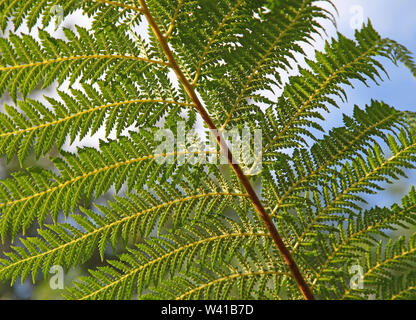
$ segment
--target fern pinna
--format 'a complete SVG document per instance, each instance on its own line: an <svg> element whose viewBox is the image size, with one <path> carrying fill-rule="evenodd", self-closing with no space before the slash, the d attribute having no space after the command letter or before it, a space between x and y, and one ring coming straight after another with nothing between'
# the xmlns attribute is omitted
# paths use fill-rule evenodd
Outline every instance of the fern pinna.
<svg viewBox="0 0 416 320"><path fill-rule="evenodd" d="M35 282L48 275L52 266L61 265L66 271L80 266L98 254L103 263L75 281L62 296L77 299L366 299L371 296L381 299L415 298L416 234L391 241L391 232L416 226L416 193L414 189L393 207L364 209L365 195L383 191L383 183L396 181L416 166L416 131L413 112L401 112L381 101L373 100L364 106L355 106L352 116L344 116L344 125L328 131L322 127L323 112L330 112L348 98L346 88L356 82L379 84L387 75L383 63L404 63L416 77L416 66L408 49L393 40L381 37L368 20L351 40L339 33L302 68L297 57L305 55L303 48L325 32L323 22L334 22L336 9L330 1L302 0L117 0L22 1L4 0L0 2L2 37L0 41L0 95L11 97L0 116L0 152L10 161L16 158L23 169L31 153L42 159L55 150L52 170L35 167L16 172L0 183L0 233L3 244L10 244L0 260L0 278L11 283L31 277ZM187 131L194 129L199 118L214 135L220 148L208 151L195 149L186 140L184 149L160 153L154 131L162 126L174 130L179 121ZM262 147L249 165L236 161L222 133L235 128L262 131ZM58 4L66 15L82 10L92 23L90 27L63 28L63 38L49 30ZM65 145L100 132L105 132L98 148L81 147L75 155L64 150ZM193 162L193 157L226 154L229 165ZM351 286L350 265L362 266L364 286ZM34 93L55 87L57 94L36 98ZM286 81L282 77L297 63L300 71ZM277 85L283 90L275 101L268 93ZM114 190L114 198L103 204L103 196ZM169 156L172 161L157 161Z"/></svg>

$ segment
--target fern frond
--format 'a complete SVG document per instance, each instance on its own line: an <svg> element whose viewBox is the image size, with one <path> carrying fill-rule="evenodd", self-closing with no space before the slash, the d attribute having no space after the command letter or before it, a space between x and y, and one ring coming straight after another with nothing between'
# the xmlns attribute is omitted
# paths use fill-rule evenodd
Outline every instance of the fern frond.
<svg viewBox="0 0 416 320"><path fill-rule="evenodd" d="M170 154L155 154L155 144L152 133L143 131L142 134L136 133L131 133L131 139L125 137L106 143L101 143L100 152L92 148L85 148L79 151L78 155L61 152L65 155L64 159L58 158L52 160L59 171L58 175L46 170L33 170L26 173L14 173L12 179L2 180L0 186L0 233L3 239L10 230L13 237L21 230L26 231L36 217L41 226L49 214L55 219L62 210L66 215L77 208L81 200L85 203L104 194L113 186L118 193L125 183L128 190L141 190L145 184L149 186L147 179L152 178L154 183L168 179L168 175L173 173L178 164L174 160L172 164L162 164L155 160L159 158L174 157L191 153L196 154L201 152L193 151L181 151Z"/></svg>
<svg viewBox="0 0 416 320"><path fill-rule="evenodd" d="M319 288L321 286L327 287L331 283L335 288L339 285L345 271L342 267L346 264L347 260L353 260L360 261L362 254L379 242L379 237L388 238L390 233L400 228L408 229L412 226L416 225L416 190L413 188L409 194L403 198L401 207L396 204L389 208L375 208L365 211L358 218L350 217L347 225L340 223L338 227L338 231L329 236L322 237L316 242L317 246L316 250L320 250L320 256L316 255L317 261L313 262L317 265L317 274L312 286ZM321 254L324 250L325 254Z"/></svg>
<svg viewBox="0 0 416 320"><path fill-rule="evenodd" d="M234 269L236 266L228 265L229 269L224 268L211 271L214 275L210 273L202 273L198 270L191 270L181 278L178 277L175 281L166 283L164 287L158 287L154 289L155 294L150 294L144 297L145 299L170 300L224 300L233 298L234 300L241 299L247 300L257 298L262 298L266 300L280 300L283 298L277 293L284 290L278 285L285 282L284 279L288 274L281 272L264 269L257 271L250 271L246 270L242 271ZM272 282L275 286L267 285Z"/></svg>
<svg viewBox="0 0 416 320"><path fill-rule="evenodd" d="M416 78L416 64L411 52L404 46L401 44L393 40L389 39L389 43L392 57L395 61L403 63L411 72L414 77Z"/></svg>
<svg viewBox="0 0 416 320"><path fill-rule="evenodd" d="M344 116L344 125L330 130L323 127L324 115L348 99L347 88L359 84L380 83L388 75L383 62L403 63L416 77L416 65L410 51L402 45L377 33L369 20L351 39L339 34L325 43L325 48L299 69L307 45L326 32L324 23L334 21L332 0L69 0L62 3L55 0L0 0L0 28L5 35L0 40L0 96L10 95L14 103L6 104L0 116L0 154L24 167L34 154L38 160L57 147L52 170L29 168L0 181L0 233L3 243L12 245L0 260L0 279L13 283L46 276L53 265L76 269L97 255L104 266L94 268L64 295L76 299L315 299L367 299L371 296L380 299L412 298L415 294L416 236L385 241L416 225L416 188L392 207L363 209L368 194L373 195L407 174L407 169L416 169L416 131L413 112L402 112L374 99L362 110L356 105L352 116ZM249 170L231 152L223 129L261 129L264 146ZM63 29L62 39L48 29L56 12L62 8L64 16L77 12L85 15L91 28ZM74 155L63 150L64 146L104 131L103 140L115 134L116 140L100 141L100 150L80 147ZM213 133L221 152L201 146L207 137L190 137L190 131L202 123ZM351 265L364 272L364 288L351 285ZM221 154L225 155L230 167L198 161ZM159 142L158 129L170 128L174 141ZM32 97L53 85L57 94L40 99ZM268 98L275 88L284 89L277 102ZM289 72L300 69L298 75L283 80ZM113 199L101 206L102 197L110 194ZM262 170L252 174L261 160ZM250 145L250 156L258 152ZM185 132L185 146L179 135Z"/></svg>
<svg viewBox="0 0 416 320"><path fill-rule="evenodd" d="M388 146L393 155L388 158L383 157L380 147L375 144L374 148L369 150L365 158L358 156L351 163L347 162L341 167L339 178L335 177L331 180L327 181L328 185L323 187L321 200L319 196L314 197L314 206L316 206L316 211L311 209L307 210L309 214L303 214L301 219L296 220L297 226L300 231L298 238L293 248L295 249L302 245L310 245L308 238L312 240L318 232L327 231L334 231L330 223L336 221L344 221L346 216L354 216L360 211L359 202L364 203L366 202L359 194L373 194L383 189L380 185L381 182L390 183L402 176L406 176L401 168L415 168L414 163L416 156L416 142L414 133L405 131L402 128L397 140L390 134Z"/></svg>
<svg viewBox="0 0 416 320"><path fill-rule="evenodd" d="M396 277L392 280L392 284L386 285L384 287L380 294L380 298L384 300L415 300L416 296L416 277L414 271L407 273L407 274Z"/></svg>
<svg viewBox="0 0 416 320"><path fill-rule="evenodd" d="M304 136L315 139L308 128L313 128L323 131L322 127L316 120L324 120L320 112L329 111L328 106L337 106L334 96L343 100L348 99L343 85L353 86L352 81L357 80L367 85L367 81L371 79L375 82L382 79L380 72L385 70L381 63L377 60L377 57L384 57L395 61L391 54L391 46L389 40L381 38L370 23L355 34L356 42L341 35L330 44L326 43L325 53L317 52L316 57L317 61L307 61L311 70L301 69L299 75L291 78L277 104L277 109L271 105L272 110L267 112L271 123L270 128L274 129L275 135L266 138L266 145L263 151L264 157L268 158L267 151L271 151L271 157L274 151L284 148L295 147L306 144Z"/></svg>
<svg viewBox="0 0 416 320"><path fill-rule="evenodd" d="M318 18L329 20L332 16L332 14L320 6L316 5L316 1L311 0L307 1L292 1L285 6L279 11L275 11L265 16L268 27L264 29L265 24L260 26L261 34L267 34L265 46L258 46L259 41L253 39L255 43L251 43L254 52L250 52L244 53L245 61L248 65L244 65L245 69L250 71L246 74L238 76L243 79L241 88L232 88L234 92L239 92L237 98L230 104L231 108L226 109L227 114L221 128L225 129L229 123L236 124L249 121L251 115L254 111L258 112L258 108L251 107L247 101L248 98L260 101L268 101L261 95L255 93L261 90L267 90L272 91L272 85L280 86L282 82L280 78L279 72L290 69L290 59L294 59L295 53L303 53L303 48L297 43L308 43L312 40L314 35L322 32L321 25L316 22ZM276 30L270 30L270 25L275 25L279 28ZM271 80L269 75L273 75L275 79ZM240 52L239 47L235 51ZM271 21L267 21L270 17Z"/></svg>
<svg viewBox="0 0 416 320"><path fill-rule="evenodd" d="M364 294L375 294L377 299L378 298L389 296L389 292L391 292L392 280L394 280L392 274L406 274L414 270L416 259L416 235L414 235L408 240L402 237L395 241L390 239L387 244L382 242L377 246L375 252L369 252L367 255L366 262L363 276L365 288L360 290L361 289L350 288L346 289L342 296L345 299L361 299Z"/></svg>
<svg viewBox="0 0 416 320"><path fill-rule="evenodd" d="M206 61L213 60L217 61L223 57L223 53L230 51L223 45L233 43L239 40L238 34L248 35L244 27L253 22L252 12L258 10L261 6L263 1L229 0L215 3L211 1L204 0L198 1L183 1L175 2L164 0L162 1L148 1L147 3L159 27L164 34L168 35L168 39L174 49L181 67L187 75L190 82L196 83L201 73L201 69ZM194 28L197 26L205 26L202 28ZM185 38L187 45L183 46ZM192 12L192 17L187 13Z"/></svg>
<svg viewBox="0 0 416 320"><path fill-rule="evenodd" d="M53 38L46 32L39 29L39 36L41 44L29 35L18 36L11 34L8 39L0 38L0 96L7 88L11 97L16 101L18 91L25 98L40 82L45 89L57 79L59 86L68 78L71 86L79 77L84 82L89 80L93 83L104 76L111 80L116 75L127 75L141 78L135 74L139 74L150 65L167 66L165 62L142 56L140 47L134 46L122 28L118 29L108 28L99 32L92 33L81 27L76 26L78 35L69 29L63 29L68 41Z"/></svg>
<svg viewBox="0 0 416 320"><path fill-rule="evenodd" d="M394 133L394 130L405 126L402 114L384 103L374 101L363 110L356 106L352 117L344 116L344 126L332 129L329 133L312 146L310 153L305 150L295 150L293 158L286 160L293 164L293 170L290 166L282 170L282 163L275 165L271 162L265 161L264 166L277 173L275 181L266 178L267 187L263 189L270 192L264 194L265 201L271 209L271 216L278 215L283 205L286 209L297 207L297 195L309 191L314 191L319 182L329 178L338 170L338 166L347 160L352 160L357 156L369 149L380 139L387 141L387 133Z"/></svg>
<svg viewBox="0 0 416 320"><path fill-rule="evenodd" d="M203 223L177 230L174 235L169 233L161 238L151 239L131 250L126 254L121 255L119 260L109 261L110 265L91 272L91 278L82 278L76 287L68 289L70 296L77 299L130 299L136 292L141 296L144 288L151 284L156 285L175 275L181 270L189 270L196 267L196 260L201 272L205 265L213 268L217 265L231 260L239 250L250 250L254 243L265 239L269 239L269 235L254 225L242 225L231 220L225 221L208 219Z"/></svg>
<svg viewBox="0 0 416 320"><path fill-rule="evenodd" d="M91 16L94 15L97 22L101 20L115 22L120 20L129 13L140 14L140 9L134 3L134 1L118 0L114 1L110 0L69 0L64 2L56 0L46 0L42 1L32 0L23 1L9 0L4 0L0 3L2 6L2 13L0 23L1 30L4 31L8 25L9 18L13 23L15 31L25 22L30 31L41 19L42 26L45 27L53 20L54 16L53 7L58 5L62 7L64 15L68 15L74 12L78 9L84 9L85 13Z"/></svg>
<svg viewBox="0 0 416 320"><path fill-rule="evenodd" d="M71 215L71 217L82 230L70 224L46 225L46 229L37 230L40 238L32 237L22 240L23 247L14 247L14 251L6 253L8 260L1 260L0 279L11 279L12 284L20 277L23 282L30 273L35 281L39 270L43 270L45 278L52 265L60 265L66 268L72 267L86 261L97 249L102 259L109 242L115 251L119 242L123 240L124 246L132 238L145 238L154 230L156 224L160 231L168 222L175 228L183 225L183 221L208 217L212 218L226 208L240 205L247 195L224 190L218 185L216 191L214 180L211 184L207 183L204 190L201 185L198 191L188 194L184 194L175 189L173 185L166 183L162 186L154 187L151 192L143 190L137 195L131 194L124 198L116 198L116 202L111 202L109 207L97 206L102 214L86 209L81 209L86 215ZM194 240L202 234L194 228ZM216 223L215 229L222 230ZM214 228L205 226L206 231ZM189 239L190 235L188 235L182 239ZM234 202L231 198L240 199ZM217 237L220 241L224 237ZM193 245L186 247L191 249ZM231 234L230 239L235 235ZM200 242L201 246L205 242Z"/></svg>
<svg viewBox="0 0 416 320"><path fill-rule="evenodd" d="M176 3L165 1L148 1L148 5L162 33L168 33L175 16L175 28L168 39L174 50L175 58L190 83L198 89L214 119L221 123L240 119L240 113L253 116L258 109L246 103L247 98L255 96L261 99L257 91L270 88L275 83L281 83L280 79L272 80L264 76L281 69L286 70L290 68L289 59L294 59L294 53L304 53L299 43L307 43L322 29L316 20L320 18L329 19L332 14L315 4L319 1L307 0L288 1L282 10L268 14L264 14L265 1L228 0L215 3L206 0L196 1L183 1L179 11ZM233 117L234 109L238 109L237 115ZM183 46L184 41L187 45Z"/></svg>
<svg viewBox="0 0 416 320"><path fill-rule="evenodd" d="M5 105L6 114L0 114L0 152L5 153L9 160L17 154L21 165L33 146L37 157L44 155L54 146L61 148L69 136L69 143L73 143L76 138L82 139L88 135L94 135L104 124L106 137L115 129L117 136L130 126L139 124L144 128L153 128L162 117L170 112L179 112L183 108L190 109L193 105L189 103L178 101L180 97L171 92L162 92L155 93L151 96L147 95L145 89L141 94L133 85L122 81L118 84L110 87L102 82L97 82L100 88L99 92L91 85L83 84L83 91L72 89L72 96L58 89L58 94L64 103L52 98L46 98L49 102L53 109L44 106L37 101L30 99L18 102L18 106L22 113L13 107ZM157 87L157 79L151 84Z"/></svg>
<svg viewBox="0 0 416 320"><path fill-rule="evenodd" d="M239 300L263 299L270 300L279 300L285 298L290 290L286 291L283 286L288 284L290 275L282 270L271 258L265 250L261 250L261 260L258 253L253 252L252 254L245 255L238 252L234 253L234 259L233 263L218 263L212 268L206 271L201 267L195 267L191 269L185 274L180 275L171 280L167 280L156 287L151 288L152 293L144 296L143 299L194 300L226 300L230 299Z"/></svg>

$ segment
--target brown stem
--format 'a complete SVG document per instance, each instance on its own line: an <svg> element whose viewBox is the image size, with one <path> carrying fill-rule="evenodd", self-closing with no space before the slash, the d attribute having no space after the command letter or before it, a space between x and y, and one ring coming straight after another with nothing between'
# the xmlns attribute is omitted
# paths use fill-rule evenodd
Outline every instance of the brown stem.
<svg viewBox="0 0 416 320"><path fill-rule="evenodd" d="M158 26L154 20L144 0L139 0L142 12L145 16L148 22L159 42L173 70L189 96L195 105L195 107L215 137L223 153L227 155L228 161L245 189L256 210L264 222L272 237L274 242L281 253L294 278L303 294L307 300L314 300L314 296L290 253L279 234L271 218L267 213L248 179L243 172L240 166L235 162L232 154L220 133L202 104L192 86L187 79L178 65L170 49L165 37L162 34Z"/></svg>

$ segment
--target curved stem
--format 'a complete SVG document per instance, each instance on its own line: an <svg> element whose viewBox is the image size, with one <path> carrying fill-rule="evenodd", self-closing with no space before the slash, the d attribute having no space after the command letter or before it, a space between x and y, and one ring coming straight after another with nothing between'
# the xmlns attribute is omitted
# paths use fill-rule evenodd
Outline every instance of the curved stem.
<svg viewBox="0 0 416 320"><path fill-rule="evenodd" d="M271 218L267 213L265 209L251 184L241 168L234 159L232 154L225 141L202 104L193 87L185 76L177 63L167 42L150 12L146 4L145 0L139 0L142 12L146 18L149 24L160 44L168 60L178 79L182 84L187 93L195 105L196 109L216 139L222 151L227 157L229 163L248 194L251 201L270 233L274 242L281 253L287 265L304 296L308 300L314 300L313 293L304 279L288 248L286 247L275 226Z"/></svg>

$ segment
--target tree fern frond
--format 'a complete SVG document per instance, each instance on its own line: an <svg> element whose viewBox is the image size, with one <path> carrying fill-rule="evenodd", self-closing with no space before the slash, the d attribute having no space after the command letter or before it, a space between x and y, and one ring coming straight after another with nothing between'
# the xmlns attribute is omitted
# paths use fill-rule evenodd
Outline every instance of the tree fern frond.
<svg viewBox="0 0 416 320"><path fill-rule="evenodd" d="M162 1L148 1L148 5L160 29L165 35L169 34L168 40L175 50L180 66L188 76L190 82L196 83L204 63L208 59L214 59L218 61L228 49L224 47L225 43L237 42L239 38L236 34L248 34L244 27L253 19L251 13L261 7L262 1L229 0L216 3L207 0L195 1L181 1L177 3L170 1L164 0ZM192 25L205 26L201 29L192 27ZM187 39L187 46L182 46L184 39ZM193 12L192 17L187 13ZM215 56L211 55L215 50ZM174 26L171 24L174 20Z"/></svg>
<svg viewBox="0 0 416 320"><path fill-rule="evenodd" d="M33 0L22 1L10 0L3 0L1 4L3 8L0 23L1 30L4 31L8 25L9 18L13 22L14 30L18 29L25 21L28 28L31 29L41 20L43 27L45 27L53 20L54 16L53 7L58 5L62 7L64 15L68 15L74 12L78 9L84 9L85 13L89 14L90 16L95 15L95 20L99 21L103 19L107 16L107 21L109 20L108 16L112 17L112 22L118 21L130 12L138 14L142 11L134 3L134 1L124 0L117 1L107 0L70 0L63 2L56 0L45 0L41 1Z"/></svg>
<svg viewBox="0 0 416 320"><path fill-rule="evenodd" d="M347 225L339 224L338 228L338 232L328 236L322 237L316 243L318 247L325 246L325 254L323 255L321 249L316 261L318 271L315 279L313 283L313 287L326 286L332 282L334 286L339 285L343 272L342 266L346 264L346 260L360 260L362 253L366 252L377 242L380 237L384 238L388 238L388 233L395 230L400 227L408 229L412 226L416 225L416 190L413 188L409 194L403 198L401 207L396 204L389 208L375 208L365 211L358 218L350 217Z"/></svg>
<svg viewBox="0 0 416 320"><path fill-rule="evenodd" d="M175 161L171 164L160 164L156 159L188 154L192 151L175 152L171 154L158 154L154 152L154 143L152 134L141 131L144 134L131 133L131 139L125 137L106 143L102 143L100 152L92 148L85 148L79 151L79 156L66 153L64 159L58 158L52 160L59 171L58 175L46 170L33 170L26 173L20 173L14 174L12 179L2 180L0 186L0 233L3 239L10 230L13 237L21 230L26 231L36 217L41 226L49 213L55 220L61 210L66 214L76 209L82 199L84 203L88 203L93 196L96 198L106 193L113 185L117 193L126 182L128 190L140 190L145 184L150 186L146 180L152 176L154 183L168 179L167 174L173 174L174 168L178 166Z"/></svg>
<svg viewBox="0 0 416 320"><path fill-rule="evenodd" d="M370 79L377 83L377 79L382 79L379 70L385 72L384 67L376 58L383 57L393 59L390 55L390 45L388 40L381 38L369 22L367 26L356 32L356 42L341 35L330 44L326 43L325 53L316 52L316 61L307 61L311 70L301 69L299 75L291 78L276 106L268 113L273 119L273 128L276 128L275 136L266 137L266 144L262 154L267 158L267 151L271 151L291 147L297 147L301 144L305 144L302 135L313 139L313 135L306 129L311 127L321 130L323 129L314 119L324 120L320 111L328 111L328 104L337 107L334 95L343 100L347 98L343 85L352 86L352 80L358 80L367 85L367 81Z"/></svg>
<svg viewBox="0 0 416 320"><path fill-rule="evenodd" d="M69 143L73 143L76 138L83 139L87 134L94 135L105 124L105 134L106 138L115 128L118 137L126 129L132 125L137 124L144 128L152 128L165 115L173 111L178 112L183 108L191 108L193 104L177 101L180 97L171 92L158 92L161 96L154 94L150 96L146 94L147 89L141 93L132 85L121 81L118 85L110 86L98 81L100 89L98 92L93 86L83 84L83 91L72 89L72 96L62 91L57 92L64 103L51 98L46 98L52 106L53 111L34 100L28 99L18 102L19 108L23 113L17 111L17 109L6 105L5 110L8 114L0 114L0 151L10 159L18 153L19 160L22 164L33 145L37 157L44 155L54 146L61 148L69 135ZM156 78L153 85L157 86ZM152 94L151 90L147 91Z"/></svg>
<svg viewBox="0 0 416 320"><path fill-rule="evenodd" d="M331 14L321 6L317 6L316 1L310 0L306 1L292 1L280 11L276 11L266 16L265 18L268 23L278 26L279 30L269 30L270 24L267 31L261 26L262 34L267 34L266 42L266 46L258 47L258 40L255 40L256 44L252 43L254 50L254 55L246 62L251 64L246 66L249 71L243 78L241 90L240 88L233 88L239 95L227 110L227 115L221 127L222 129L226 128L228 123L240 123L244 120L249 120L250 110L246 99L256 97L256 92L260 90L271 90L272 85L281 85L280 75L276 71L281 69L286 70L290 67L289 57L294 59L294 53L303 53L303 49L298 43L308 43L313 39L313 35L322 31L320 24L316 23L316 19L320 18L327 19L331 19ZM275 82L265 75L272 75L276 78ZM263 98L257 95L260 102ZM267 21L268 17L273 21ZM248 58L246 52L245 57Z"/></svg>
<svg viewBox="0 0 416 320"><path fill-rule="evenodd" d="M269 179L265 180L269 187L263 189L265 193L268 190L274 190L275 194L264 194L264 197L271 208L271 214L275 216L283 204L287 208L296 207L296 194L300 194L304 192L314 190L318 182L329 177L339 169L336 167L346 160L351 160L361 153L372 147L373 143L377 143L377 139L382 139L387 142L387 133L394 133L394 130L404 126L402 114L386 104L375 101L371 101L373 102L363 110L356 106L354 109L353 117L344 116L344 122L345 126L332 129L328 134L314 144L311 148L310 154L305 151L294 151L294 157L286 161L293 162L293 170L288 166L286 175L282 175L281 163L277 166L271 162L265 161L263 165L278 173L275 181ZM288 200L289 196L293 200L293 204Z"/></svg>
<svg viewBox="0 0 416 320"><path fill-rule="evenodd" d="M265 286L269 283L279 284L284 281L283 278L289 276L283 272L266 270L256 271L244 271L234 270L230 268L230 270L215 270L214 276L209 273L202 274L192 270L185 276L169 283L164 287L154 289L155 293L145 296L145 299L176 300L225 300L235 296L234 300L243 299L247 300L256 297L262 297L268 300L279 300L283 298L275 293L284 290L278 285L270 288ZM251 291L245 291L247 286Z"/></svg>
<svg viewBox="0 0 416 320"><path fill-rule="evenodd" d="M376 298L380 298L380 291L385 299L391 291L392 281L392 274L405 274L410 272L414 269L416 258L416 235L413 235L408 241L403 237L402 237L395 241L390 239L386 246L381 242L377 247L375 252L368 252L363 276L364 278L364 289L360 289L350 288L346 289L342 296L343 299L361 299L363 294L375 294Z"/></svg>
<svg viewBox="0 0 416 320"><path fill-rule="evenodd" d="M171 280L167 280L156 287L151 288L152 293L142 297L146 299L191 300L226 300L230 299L239 300L248 300L255 299L280 300L291 294L290 289L286 291L282 285L286 285L291 282L289 274L281 270L262 249L262 259L254 260L260 257L255 253L248 255L242 255L237 252L234 254L235 260L233 263L217 263L216 266L206 271L201 267L194 267L185 274L180 275Z"/></svg>
<svg viewBox="0 0 416 320"><path fill-rule="evenodd" d="M227 28L235 28L239 25L243 26L244 24L240 19L247 15L239 14L243 7L247 5L245 0L238 0L231 8L227 8L228 10L223 18L219 21L220 16L217 12L214 16L218 20L217 27L210 37L208 41L204 47L203 51L199 58L199 62L197 64L194 78L192 83L195 87L202 73L202 69L209 63L213 64L218 56L224 56L219 52L224 49L222 49L221 43L225 41L230 41L229 35L225 32ZM226 34L227 39L222 39L223 34ZM235 22L232 20L236 20Z"/></svg>
<svg viewBox="0 0 416 320"><path fill-rule="evenodd" d="M386 283L384 287L380 292L380 298L384 300L415 300L416 296L416 278L413 270L407 274L395 277L391 285Z"/></svg>
<svg viewBox="0 0 416 320"><path fill-rule="evenodd" d="M403 113L407 122L412 128L416 128L416 112L407 111Z"/></svg>
<svg viewBox="0 0 416 320"><path fill-rule="evenodd" d="M394 60L402 63L409 69L415 78L416 78L416 64L411 52L404 46L393 40L389 39L390 48L392 56Z"/></svg>
<svg viewBox="0 0 416 320"><path fill-rule="evenodd" d="M381 83L387 75L385 63L403 64L416 76L416 62L407 48L393 40L381 36L368 21L350 39L340 34L326 41L324 49L307 58L306 46L315 45L332 21L337 26L333 13L337 10L331 0L68 0L0 0L0 97L7 102L0 113L0 153L7 161L8 177L0 181L0 235L5 248L0 259L0 280L14 282L45 278L53 266L60 265L66 272L73 267L82 275L87 265L91 270L63 294L70 299L364 299L399 299L415 297L416 225L416 191L414 187L399 205L367 207L367 195L375 195L416 168L416 129L414 112L396 109L373 99L364 109L355 105L352 116L343 115L343 126L330 128L325 116L348 99L347 89L359 84ZM51 31L51 22L74 13L84 18L76 21L88 26ZM99 149L84 147L71 154L65 148L100 134ZM233 134L243 128L262 133L262 150L245 133L239 138ZM53 151L50 170L27 167ZM57 90L39 99L39 94L53 87ZM207 127L209 137L194 130ZM364 282L352 283L362 274ZM288 73L299 70L298 75L287 77ZM272 102L271 94L280 96Z"/></svg>
<svg viewBox="0 0 416 320"><path fill-rule="evenodd" d="M328 181L328 185L323 187L322 194L322 199L316 196L314 197L316 209L314 213L312 209L306 211L310 213L301 215L304 220L298 219L300 234L293 248L296 249L304 243L304 245L309 245L309 239L313 239L317 232L322 232L323 230L334 231L329 223L336 221L344 221L346 216L352 217L360 211L359 202L366 202L359 194L373 194L378 191L383 189L379 184L383 182L391 183L392 180L396 180L401 176L406 176L401 168L414 168L414 163L416 155L416 142L414 133L408 133L403 130L399 133L398 141L389 134L389 148L393 155L387 159L383 157L380 148L376 146L367 153L367 158L365 159L359 156L351 163L347 162L340 170L341 178Z"/></svg>
<svg viewBox="0 0 416 320"><path fill-rule="evenodd" d="M176 13L175 32L169 36L169 42L174 49L175 58L190 83L198 89L214 119L228 122L236 108L241 106L238 113L248 114L254 108L246 103L246 98L254 96L256 91L267 89L276 82L281 83L280 79L272 80L264 76L276 70L290 68L289 60L297 52L302 53L303 49L297 42L309 42L315 34L319 32L320 26L315 20L321 18L326 19L332 15L312 0L300 0L287 2L283 10L272 14L263 14L265 1L228 0L217 3L205 0L197 1L184 1L178 13L176 3L166 1L148 1L148 5L163 34L168 32L173 18ZM196 24L205 26L201 29L191 27ZM235 116L233 122L241 117ZM185 40L188 45L183 47Z"/></svg>
<svg viewBox="0 0 416 320"><path fill-rule="evenodd" d="M209 273L204 271L202 267L197 267L189 268L187 274L182 277L177 277L172 280L164 281L152 290L153 294L144 295L141 299L207 299L212 298L219 299L234 296L251 297L257 293L264 297L271 296L275 298L278 297L273 289L266 288L271 281L278 289L282 278L290 276L284 272L271 270L266 267L258 267L257 271L249 271L248 266L242 263L244 271L240 271L233 265L227 264L222 268L215 266ZM83 279L84 283L78 283L78 288L69 290L73 297L78 299L106 298L105 294L110 298L122 298L120 291L124 293L126 284L123 283L124 279L122 274L117 274L112 270L102 268L101 274L93 273L94 276L104 282L102 288L98 287L93 287L94 282L89 278ZM234 255L241 261L245 258L234 251ZM113 283L117 283L117 287L114 291ZM108 287L113 290L109 296ZM130 289L129 298L134 291ZM116 279L112 281L107 279L112 277ZM121 265L114 265L123 270ZM217 264L222 263L217 260ZM87 291L89 286L91 291ZM203 263L198 261L199 264Z"/></svg>
<svg viewBox="0 0 416 320"><path fill-rule="evenodd" d="M13 99L16 100L18 91L25 97L41 82L44 89L57 79L59 86L68 78L71 85L80 77L84 81L95 82L103 76L111 78L115 75L138 74L150 65L156 65L166 67L167 63L147 57L141 56L141 49L133 45L122 29L107 28L99 32L92 33L81 27L77 27L78 36L69 29L63 29L68 41L53 38L47 32L39 30L40 45L31 35L24 35L20 36L10 35L9 39L1 38L0 43L1 56L0 61L0 94L3 94L6 88ZM134 69L137 72L129 72Z"/></svg>
<svg viewBox="0 0 416 320"><path fill-rule="evenodd" d="M14 247L14 251L6 253L8 260L1 260L0 279L11 279L12 284L19 276L23 282L30 273L35 281L39 269L44 271L45 278L52 265L60 265L66 268L72 267L84 262L98 249L102 259L107 246L111 243L114 251L121 239L125 245L132 238L145 238L154 230L156 222L160 231L169 222L176 228L186 220L191 219L208 217L213 218L218 212L222 212L225 208L234 207L231 198L239 198L244 199L247 195L224 190L219 187L215 190L201 189L191 194L182 194L168 183L163 187L156 187L151 192L142 190L139 195L131 194L126 198L118 198L107 207L97 206L103 214L98 214L90 210L82 209L86 216L71 215L71 217L82 230L70 224L46 225L46 229L41 229L37 232L41 238L30 237L22 240L23 247ZM194 239L202 234L194 228ZM215 227L204 226L203 230L211 230ZM190 235L184 236L182 240L189 239ZM235 207L240 202L245 200L235 201ZM226 236L214 238L221 240ZM215 228L222 230L217 224ZM237 234L243 238L245 234ZM230 239L236 234L230 234ZM189 250L194 245L188 245ZM201 241L198 245L205 243Z"/></svg>
<svg viewBox="0 0 416 320"><path fill-rule="evenodd" d="M236 176L246 191L255 210L271 234L275 245L284 258L286 264L294 278L300 290L306 299L315 299L302 274L278 232L271 218L267 213L252 184L244 173L242 168L236 161L223 137L221 131L218 135L218 129L206 109L195 89L185 76L184 72L179 66L165 36L162 33L151 12L146 4L146 0L139 0L143 13L155 38L158 42L166 58L170 63L177 79L183 87L189 97L193 102L198 113L201 117L215 139L222 152L227 154L227 161L233 170Z"/></svg>
<svg viewBox="0 0 416 320"><path fill-rule="evenodd" d="M231 260L239 250L250 250L253 244L261 239L269 239L269 235L253 226L244 226L231 221L227 222L209 219L203 223L177 230L174 235L169 233L161 238L151 239L131 250L126 254L121 255L119 260L109 262L111 266L103 267L91 272L91 277L81 279L77 286L68 290L71 297L78 299L130 299L135 292L142 296L143 288L151 284L155 285L172 277L181 270L189 270L195 267L195 260L201 267L199 272L203 272L203 266L209 266L213 268L217 265ZM100 281L99 286L95 279Z"/></svg>

